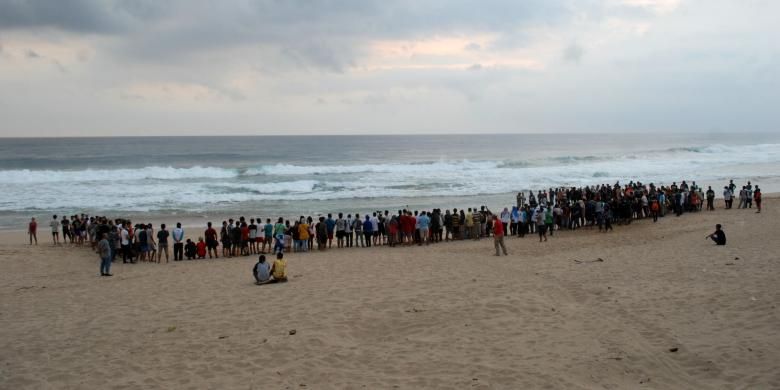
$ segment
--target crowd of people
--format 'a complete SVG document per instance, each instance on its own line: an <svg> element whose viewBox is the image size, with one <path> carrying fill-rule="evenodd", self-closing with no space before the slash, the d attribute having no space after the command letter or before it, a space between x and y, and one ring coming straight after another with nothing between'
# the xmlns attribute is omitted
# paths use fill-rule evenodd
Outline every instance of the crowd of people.
<svg viewBox="0 0 780 390"><path fill-rule="evenodd" d="M324 251L337 248L426 245L462 240L476 240L493 237L497 256L507 253L504 243L504 236L538 236L539 242L545 242L557 232L596 228L602 232L612 231L614 225L627 225L637 219L652 218L654 222L670 213L680 217L683 213L714 209L715 192L710 186L706 191L694 182L682 181L679 185L675 182L668 186L632 182L624 184L561 188L517 193L516 204L495 213L486 206L461 209L399 210L393 213L388 210L367 213L328 214L316 218L301 216L293 221L279 217L273 223L271 218L240 218L222 221L219 231L209 221L202 233L188 234L179 222L169 231L165 223L156 228L150 223L134 223L128 219L89 216L84 214L59 217L55 214L49 224L54 245L89 246L101 255L101 275L110 276L110 264L121 256L123 263L170 261L169 246L173 248L173 261L269 254L280 256L276 261L282 261L284 252ZM761 190L747 181L738 194L738 208L751 208L755 204L757 212L761 212ZM732 208L736 187L732 180L723 190L726 209ZM37 221L33 217L28 227L30 244L37 243Z"/></svg>

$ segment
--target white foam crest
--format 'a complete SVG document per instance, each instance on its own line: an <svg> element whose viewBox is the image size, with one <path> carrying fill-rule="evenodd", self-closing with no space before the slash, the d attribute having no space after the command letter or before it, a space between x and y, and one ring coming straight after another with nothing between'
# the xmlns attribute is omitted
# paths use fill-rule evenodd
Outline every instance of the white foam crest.
<svg viewBox="0 0 780 390"><path fill-rule="evenodd" d="M206 178L207 179L224 179L238 177L238 172L233 169L197 166L185 168L151 166L142 168L128 169L115 169L111 170L101 169L69 170L0 170L0 182L5 183L60 183L65 182L74 183L110 181L166 180Z"/></svg>
<svg viewBox="0 0 780 390"><path fill-rule="evenodd" d="M249 175L306 175L329 174L356 173L393 173L397 172L408 173L413 173L417 172L426 173L433 173L451 171L474 170L496 168L499 163L491 161L478 161L474 162L466 160L449 162L444 161L434 162L405 164L401 163L379 164L339 165L294 165L281 163L273 165L249 169L245 173Z"/></svg>
<svg viewBox="0 0 780 390"><path fill-rule="evenodd" d="M218 189L224 189L230 191L248 191L260 194L293 193L304 193L313 191L319 182L315 180L299 180L295 181L278 182L260 183L221 183L212 185L213 188Z"/></svg>

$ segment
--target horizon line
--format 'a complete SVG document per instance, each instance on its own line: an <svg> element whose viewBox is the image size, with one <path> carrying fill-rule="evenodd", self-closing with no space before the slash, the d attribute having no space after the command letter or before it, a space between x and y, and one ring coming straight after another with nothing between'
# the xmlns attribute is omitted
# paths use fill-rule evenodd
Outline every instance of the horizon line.
<svg viewBox="0 0 780 390"><path fill-rule="evenodd" d="M555 131L545 132L486 132L482 133L470 132L439 133L435 132L427 133L399 133L391 134L357 133L353 134L341 133L324 134L310 133L284 134L223 134L219 135L203 134L173 134L159 135L155 134L141 135L60 135L20 136L8 136L0 135L0 139L58 139L121 138L188 138L192 137L205 138L228 137L238 138L243 137L345 137L350 136L373 137L398 137L409 136L413 137L428 136L464 136L473 135L477 136L496 135L614 135L643 135L647 132L669 135L680 134L730 134L736 132L747 134L775 134L777 131L767 130L746 131L742 130L711 130L707 131L699 130L686 131L672 130L643 130L641 131L606 131L584 132L559 132Z"/></svg>

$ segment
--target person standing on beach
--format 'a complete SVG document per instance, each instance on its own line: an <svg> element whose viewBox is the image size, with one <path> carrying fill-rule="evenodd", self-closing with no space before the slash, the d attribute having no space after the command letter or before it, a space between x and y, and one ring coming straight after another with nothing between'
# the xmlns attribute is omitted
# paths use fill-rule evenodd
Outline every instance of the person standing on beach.
<svg viewBox="0 0 780 390"><path fill-rule="evenodd" d="M505 246L504 239L505 231L503 225L497 216L493 215L493 228L494 246L496 251L495 256L500 256L499 248L503 253L506 257L508 254Z"/></svg>
<svg viewBox="0 0 780 390"><path fill-rule="evenodd" d="M327 230L327 235L328 239L327 244L329 249L332 248L332 242L334 234L336 223L336 221L332 218L332 214L329 213L325 222Z"/></svg>
<svg viewBox="0 0 780 390"><path fill-rule="evenodd" d="M727 186L725 186L724 189L723 194L724 198L725 206L726 209L730 209L732 208L733 198L733 193L731 189Z"/></svg>
<svg viewBox="0 0 780 390"><path fill-rule="evenodd" d="M336 228L337 248L344 248L344 239L346 226L346 222L343 217L343 213L339 213L336 222Z"/></svg>
<svg viewBox="0 0 780 390"><path fill-rule="evenodd" d="M706 207L708 211L714 211L714 203L715 193L711 186L709 186L707 191L706 193L707 205Z"/></svg>
<svg viewBox="0 0 780 390"><path fill-rule="evenodd" d="M73 237L70 231L70 222L67 216L63 216L62 219L61 223L62 227L62 239L63 243L67 243L69 240L72 245L73 241Z"/></svg>
<svg viewBox="0 0 780 390"><path fill-rule="evenodd" d="M53 242L54 246L59 244L59 232L60 224L58 218L57 220L57 215L54 215L52 221L50 221L50 225L52 234Z"/></svg>
<svg viewBox="0 0 780 390"><path fill-rule="evenodd" d="M364 237L363 232L363 223L361 220L360 214L355 213L355 218L353 222L353 228L355 235L355 247L365 247Z"/></svg>
<svg viewBox="0 0 780 390"><path fill-rule="evenodd" d="M127 264L128 259L132 262L133 258L132 253L131 239L131 235L128 229L129 227L129 222L125 222L121 227L119 238L122 251L123 263Z"/></svg>
<svg viewBox="0 0 780 390"><path fill-rule="evenodd" d="M429 231L430 225L430 218L425 211L422 211L416 221L419 227L420 241L418 245L426 244L424 245L429 245L430 243Z"/></svg>
<svg viewBox="0 0 780 390"><path fill-rule="evenodd" d="M348 214L344 222L345 226L344 227L344 235L346 240L345 247L350 248L353 246L353 230L354 222L351 214Z"/></svg>
<svg viewBox="0 0 780 390"><path fill-rule="evenodd" d="M183 245L184 231L181 227L181 223L177 223L175 228L173 229L172 236L174 243L173 247L174 257L174 261L179 261L183 260Z"/></svg>
<svg viewBox="0 0 780 390"><path fill-rule="evenodd" d="M542 207L536 211L534 215L534 220L539 237L539 242L547 241L544 208Z"/></svg>
<svg viewBox="0 0 780 390"><path fill-rule="evenodd" d="M101 260L100 270L101 276L114 276L110 273L111 259L111 246L106 233L103 233L101 239L97 245L97 249L100 256Z"/></svg>
<svg viewBox="0 0 780 390"><path fill-rule="evenodd" d="M374 231L373 230L373 224L371 220L370 215L367 214L363 223L363 235L364 233L366 243L366 247L371 247L373 236Z"/></svg>
<svg viewBox="0 0 780 390"><path fill-rule="evenodd" d="M212 258L212 252L214 257L215 258L219 258L217 249L218 245L218 236L216 230L212 226L212 222L208 222L206 231L204 233L206 240L207 250L209 258Z"/></svg>
<svg viewBox="0 0 780 390"><path fill-rule="evenodd" d="M249 254L254 254L258 253L256 245L257 231L257 226L253 217L248 226L249 231L248 235L249 241Z"/></svg>
<svg viewBox="0 0 780 390"><path fill-rule="evenodd" d="M756 184L755 190L753 194L753 198L756 204L757 208L756 214L761 212L761 207L762 197L760 188Z"/></svg>
<svg viewBox="0 0 780 390"><path fill-rule="evenodd" d="M37 223L35 218L33 217L29 223L28 226L28 232L30 244L31 246L35 241L35 245L37 245Z"/></svg>
<svg viewBox="0 0 780 390"><path fill-rule="evenodd" d="M158 231L157 236L158 249L157 262L161 264L161 258L164 251L167 264L169 260L168 241L169 233L166 229L166 225L161 223L160 231Z"/></svg>

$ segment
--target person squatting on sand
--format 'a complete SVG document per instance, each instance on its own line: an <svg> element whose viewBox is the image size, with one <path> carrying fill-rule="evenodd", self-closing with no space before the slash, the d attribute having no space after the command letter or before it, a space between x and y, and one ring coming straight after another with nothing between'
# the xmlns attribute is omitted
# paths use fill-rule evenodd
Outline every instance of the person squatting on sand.
<svg viewBox="0 0 780 390"><path fill-rule="evenodd" d="M536 233L543 244L557 232L597 228L601 232L613 231L613 224L626 225L637 219L652 218L655 223L672 211L677 216L702 210L706 201L706 210L714 210L715 193L710 186L705 193L695 182L682 181L679 185L675 182L668 186L637 183L562 188L517 193L516 204L495 216L485 205L479 208L418 210L402 209L392 215L388 210L368 213L342 214L320 216L316 225L313 218L301 216L292 224L280 216L274 225L268 217L264 225L260 217L247 220L243 217L223 221L219 234L208 221L203 235L194 240L189 237L179 221L170 233L162 223L156 235L151 223L134 224L128 219L110 219L106 217L91 217L85 214L59 217L54 214L50 222L53 245L83 246L86 242L101 257L101 274L109 274L110 264L121 252L123 263L150 262L160 263L164 252L167 263L169 238L173 239L174 261L214 258L219 258L218 248L221 243L223 257L244 256L273 253L283 262L283 252L307 252L313 250L315 239L319 250L331 249L335 232L337 248L435 244L448 241L493 237L497 255L506 254L505 237L510 236L522 238ZM761 213L761 190L748 181L740 192L739 209L751 208L755 202L757 213ZM731 209L736 186L732 180L724 188L723 196L726 209ZM37 222L33 217L26 228L30 244L37 243ZM719 226L709 237L721 245L725 245L725 235ZM285 262L279 264L283 276Z"/></svg>
<svg viewBox="0 0 780 390"><path fill-rule="evenodd" d="M717 245L726 245L726 237L725 233L722 229L722 225L720 224L716 224L716 226L715 231L711 234L705 237L706 238L712 239L716 244Z"/></svg>

